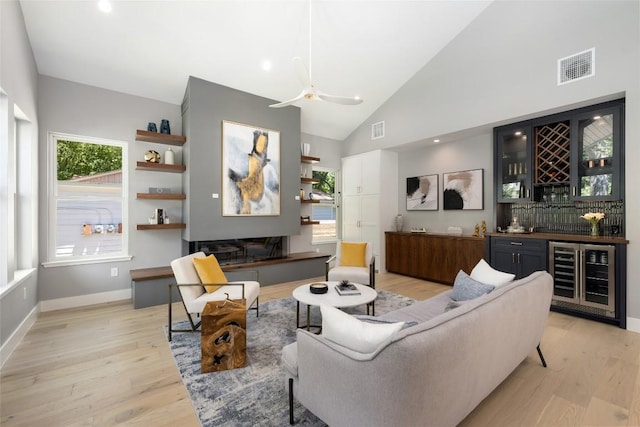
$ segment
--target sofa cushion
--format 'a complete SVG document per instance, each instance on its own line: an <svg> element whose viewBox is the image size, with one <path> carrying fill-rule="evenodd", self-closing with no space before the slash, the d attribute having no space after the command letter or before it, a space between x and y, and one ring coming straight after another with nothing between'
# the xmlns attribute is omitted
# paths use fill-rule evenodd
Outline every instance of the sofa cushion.
<svg viewBox="0 0 640 427"><path fill-rule="evenodd" d="M356 315L352 316L364 322L374 324L389 324L401 322L403 323L402 329L413 326L417 325L419 323L416 321L405 321L394 319L388 319L381 317L377 316L365 315Z"/></svg>
<svg viewBox="0 0 640 427"><path fill-rule="evenodd" d="M369 284L369 271L367 268L357 267L352 267L338 266L333 268L329 271L327 276L329 281L334 281L349 280L350 282L362 284L367 285Z"/></svg>
<svg viewBox="0 0 640 427"><path fill-rule="evenodd" d="M464 301L474 299L490 292L495 288L493 285L485 284L473 279L462 270L461 269L458 273L454 282L451 298L455 301Z"/></svg>
<svg viewBox="0 0 640 427"><path fill-rule="evenodd" d="M502 272L494 269L482 258L473 269L470 275L471 278L485 284L493 285L496 289L507 284L514 280L515 275L513 274Z"/></svg>
<svg viewBox="0 0 640 427"><path fill-rule="evenodd" d="M370 353L377 349L382 343L389 340L391 336L401 330L405 323L401 322L385 324L375 324L364 322L336 308L326 305L321 305L322 323L322 335L328 340L357 352L362 353Z"/></svg>
<svg viewBox="0 0 640 427"><path fill-rule="evenodd" d="M219 285L212 286L206 284L224 284L228 282L226 277L214 255L210 255L204 258L193 258L193 263L201 282L205 285L205 289L210 293L214 292L222 286Z"/></svg>

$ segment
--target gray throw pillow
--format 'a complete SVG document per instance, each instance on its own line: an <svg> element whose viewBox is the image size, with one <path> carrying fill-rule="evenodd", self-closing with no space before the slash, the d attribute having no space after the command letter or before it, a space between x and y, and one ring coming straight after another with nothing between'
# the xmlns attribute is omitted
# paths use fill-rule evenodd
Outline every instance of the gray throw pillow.
<svg viewBox="0 0 640 427"><path fill-rule="evenodd" d="M473 279L463 271L461 269L456 277L451 296L454 301L464 301L474 299L490 292L494 289L494 285L488 285L477 281Z"/></svg>
<svg viewBox="0 0 640 427"><path fill-rule="evenodd" d="M364 322L376 324L396 323L403 322L399 320L395 320L381 319L383 318L367 315L354 315L354 317ZM415 321L404 321L403 329L409 327L414 326L419 323Z"/></svg>

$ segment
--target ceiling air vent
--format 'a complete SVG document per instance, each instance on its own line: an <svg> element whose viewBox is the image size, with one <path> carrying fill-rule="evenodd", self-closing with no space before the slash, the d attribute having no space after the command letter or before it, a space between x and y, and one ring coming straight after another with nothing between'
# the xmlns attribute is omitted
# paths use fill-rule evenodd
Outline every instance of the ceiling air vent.
<svg viewBox="0 0 640 427"><path fill-rule="evenodd" d="M385 123L386 122L383 121L372 124L371 131L371 139L373 140L383 138L385 135Z"/></svg>
<svg viewBox="0 0 640 427"><path fill-rule="evenodd" d="M558 60L558 85L559 85L594 76L595 74L595 48L590 49Z"/></svg>

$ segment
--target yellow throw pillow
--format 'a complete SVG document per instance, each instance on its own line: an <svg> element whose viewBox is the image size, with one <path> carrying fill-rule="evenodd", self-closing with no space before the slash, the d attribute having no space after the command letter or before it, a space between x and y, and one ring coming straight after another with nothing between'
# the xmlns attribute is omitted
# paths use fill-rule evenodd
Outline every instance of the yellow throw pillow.
<svg viewBox="0 0 640 427"><path fill-rule="evenodd" d="M210 255L205 258L193 258L194 265L202 284L222 284L227 283L227 279L214 255ZM205 286L206 292L212 293L222 286Z"/></svg>
<svg viewBox="0 0 640 427"><path fill-rule="evenodd" d="M367 267L366 259L365 261L366 247L367 243L353 243L341 242L341 257L340 266Z"/></svg>

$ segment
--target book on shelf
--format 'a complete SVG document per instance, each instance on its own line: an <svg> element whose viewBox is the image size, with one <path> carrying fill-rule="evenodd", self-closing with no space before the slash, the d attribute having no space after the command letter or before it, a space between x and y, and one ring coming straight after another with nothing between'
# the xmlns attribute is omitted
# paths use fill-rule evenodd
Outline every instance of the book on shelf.
<svg viewBox="0 0 640 427"><path fill-rule="evenodd" d="M340 295L360 295L361 293L357 288L356 286L350 283L342 284L344 283L340 283L335 286L336 291Z"/></svg>

